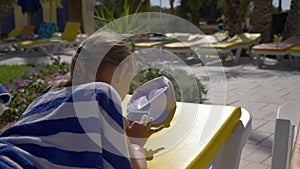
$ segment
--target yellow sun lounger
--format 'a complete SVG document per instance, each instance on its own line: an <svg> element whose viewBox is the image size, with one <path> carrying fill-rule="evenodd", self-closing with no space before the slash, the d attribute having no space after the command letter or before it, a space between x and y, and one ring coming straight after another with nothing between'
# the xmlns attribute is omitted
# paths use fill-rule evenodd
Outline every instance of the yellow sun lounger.
<svg viewBox="0 0 300 169"><path fill-rule="evenodd" d="M80 43L80 41L76 41L77 39L77 34L79 33L80 27L80 23L78 22L67 22L63 33L61 37L56 37L48 39L37 40L25 41L21 43L17 44L21 47L25 49L24 51L28 53L34 53L38 49L42 49L46 54L51 53L56 53L63 49L68 48L72 48L76 46Z"/></svg>
<svg viewBox="0 0 300 169"><path fill-rule="evenodd" d="M146 155L149 160L147 160L147 165L149 169L163 168L172 169L180 169L184 168L191 169L197 168L202 169L206 168L217 169L238 169L242 150L250 135L251 131L251 116L249 112L244 109L239 107L215 105L208 105L191 103L177 102L177 108L169 127L164 129L150 137L144 147L147 151ZM125 110L130 96L126 96L122 103L122 109Z"/></svg>
<svg viewBox="0 0 300 169"><path fill-rule="evenodd" d="M138 38L134 39L135 43L135 45L136 49L140 49L156 47L160 47L165 44L171 43L177 40L174 38L168 37L162 34L158 33L144 33L146 34L139 35Z"/></svg>
<svg viewBox="0 0 300 169"><path fill-rule="evenodd" d="M219 42L225 40L227 37L227 35L192 35L192 34L187 38L178 37L179 42L175 42L164 45L162 49L167 50L175 54L182 55L183 55L186 57L191 55L195 57L193 58L197 58L194 52L194 48L197 48L199 45L208 44Z"/></svg>
<svg viewBox="0 0 300 169"><path fill-rule="evenodd" d="M300 45L298 45L293 47L290 49L290 53L293 57L294 56L300 57Z"/></svg>
<svg viewBox="0 0 300 169"><path fill-rule="evenodd" d="M29 39L34 37L34 32L35 26L33 25L27 25L22 28L23 29L17 28L16 28L10 31L7 38L0 40L0 51L3 52L19 51L18 46L18 44L25 40Z"/></svg>
<svg viewBox="0 0 300 169"><path fill-rule="evenodd" d="M279 59L284 55L286 55L290 53L290 49L295 46L298 45L300 45L300 36L293 36L284 41L280 42L272 43L264 43L257 45L253 46L251 50L252 54L256 55L258 60L258 66L261 66L264 62L266 55L273 55L277 56L277 59Z"/></svg>
<svg viewBox="0 0 300 169"><path fill-rule="evenodd" d="M15 37L21 35L22 31L22 29L18 28L13 29L10 33L9 31L8 38L13 37Z"/></svg>
<svg viewBox="0 0 300 169"><path fill-rule="evenodd" d="M150 48L158 46L161 46L165 44L173 42L175 40L167 40L165 41L157 41L141 42L135 43L135 47L139 49L146 48Z"/></svg>
<svg viewBox="0 0 300 169"><path fill-rule="evenodd" d="M186 41L176 42L164 45L164 49L171 50L178 50L189 49L189 48L204 44L213 43L219 42L224 40L228 37L226 36L222 36L206 35L198 38L192 39L194 40Z"/></svg>
<svg viewBox="0 0 300 169"><path fill-rule="evenodd" d="M253 45L258 44L261 39L261 34L257 33L244 33L242 34L236 35L229 39L218 43L214 43L210 44L199 45L199 52L203 54L213 54L215 53L223 55L230 53L232 53L233 50L236 50L234 61L236 64L237 62L238 64L242 49L245 49L250 50L250 47ZM225 59L225 58L226 57L222 58Z"/></svg>

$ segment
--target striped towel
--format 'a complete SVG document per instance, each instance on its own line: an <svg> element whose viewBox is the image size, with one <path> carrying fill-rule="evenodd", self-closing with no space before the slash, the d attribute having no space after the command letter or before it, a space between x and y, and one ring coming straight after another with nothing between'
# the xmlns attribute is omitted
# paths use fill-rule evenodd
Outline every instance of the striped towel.
<svg viewBox="0 0 300 169"><path fill-rule="evenodd" d="M114 89L106 83L95 82L77 86L61 88L51 91L41 96L33 101L16 124L3 132L0 136L0 169L13 168L53 168L64 169L99 168L131 168L129 157L128 146L124 130L122 113L121 108L121 99Z"/></svg>

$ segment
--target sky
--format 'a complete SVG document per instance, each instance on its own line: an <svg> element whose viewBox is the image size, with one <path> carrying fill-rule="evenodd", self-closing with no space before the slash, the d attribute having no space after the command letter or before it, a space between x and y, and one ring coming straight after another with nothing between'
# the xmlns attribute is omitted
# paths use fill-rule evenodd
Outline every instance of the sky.
<svg viewBox="0 0 300 169"><path fill-rule="evenodd" d="M161 1L162 7L169 8L170 8L169 1L170 0L150 0L151 5L154 6L158 6L160 5L160 1ZM282 9L285 10L289 9L290 7L291 0L282 0ZM180 5L180 0L175 0L174 7ZM276 8L278 5L278 1L280 0L273 0L273 4Z"/></svg>

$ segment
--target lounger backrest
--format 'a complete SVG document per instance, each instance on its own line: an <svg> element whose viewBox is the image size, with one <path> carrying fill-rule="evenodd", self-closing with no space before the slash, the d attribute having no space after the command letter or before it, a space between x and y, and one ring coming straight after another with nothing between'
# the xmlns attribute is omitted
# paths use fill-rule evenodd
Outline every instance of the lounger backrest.
<svg viewBox="0 0 300 169"><path fill-rule="evenodd" d="M13 37L15 37L21 35L22 31L22 29L18 28L17 28L13 29L13 30L9 32L8 37L8 38Z"/></svg>
<svg viewBox="0 0 300 169"><path fill-rule="evenodd" d="M78 32L79 32L80 28L80 23L78 22L67 22L62 36L62 40L65 40L70 42L74 42L76 40Z"/></svg>
<svg viewBox="0 0 300 169"><path fill-rule="evenodd" d="M295 45L299 45L300 43L300 36L293 36L289 38L283 41L283 42Z"/></svg>

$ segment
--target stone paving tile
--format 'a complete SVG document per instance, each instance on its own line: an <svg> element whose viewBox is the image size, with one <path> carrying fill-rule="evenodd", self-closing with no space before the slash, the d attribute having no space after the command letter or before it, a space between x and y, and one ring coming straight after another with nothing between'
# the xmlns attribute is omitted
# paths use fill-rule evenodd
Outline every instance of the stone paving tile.
<svg viewBox="0 0 300 169"><path fill-rule="evenodd" d="M246 159L248 158L246 157L253 153L259 149L259 146L257 145L249 144L249 139L248 142L244 147L242 152L241 159L247 160Z"/></svg>
<svg viewBox="0 0 300 169"><path fill-rule="evenodd" d="M261 126L257 128L257 131L267 132L272 133L274 133L275 125L275 121L271 122L269 120L268 122Z"/></svg>
<svg viewBox="0 0 300 169"><path fill-rule="evenodd" d="M266 106L258 108L258 110L265 112L273 112L278 110L279 106L280 105L272 104L267 104Z"/></svg>
<svg viewBox="0 0 300 169"><path fill-rule="evenodd" d="M262 126L269 121L265 120L259 119L253 117L252 120L252 131L254 131L258 128Z"/></svg>
<svg viewBox="0 0 300 169"><path fill-rule="evenodd" d="M265 97L260 98L262 99L257 100L257 102L265 103L276 104L281 105L287 102L293 101L293 100L286 98L281 98L269 96L265 96Z"/></svg>
<svg viewBox="0 0 300 169"><path fill-rule="evenodd" d="M266 103L255 103L251 104L251 102L246 105L241 105L244 107L248 110L251 115L254 115L260 112L261 111L257 110L258 107L262 107L266 106ZM254 117L256 118L255 115ZM262 113L264 113L263 111Z"/></svg>
<svg viewBox="0 0 300 169"><path fill-rule="evenodd" d="M272 149L274 137L274 134L271 134L270 137L268 137L259 143L258 146L262 147L266 147L267 148Z"/></svg>
<svg viewBox="0 0 300 169"><path fill-rule="evenodd" d="M245 71L251 71L247 76L242 77L231 77L227 78L227 85L231 86L227 91L227 97L231 97L226 101L231 103L232 105L241 106L250 112L252 116L252 133L248 141L243 150L241 157L240 168L249 169L253 168L258 169L271 168L271 155L274 136L274 131L276 115L278 109L280 105L286 102L296 100L294 99L299 99L300 91L300 71L287 72L283 72L280 70L286 68L279 68L279 70L260 70L249 66L245 66L242 72L236 75L246 75ZM240 67L237 66L236 69L232 68L227 71L240 71ZM230 72L225 75L230 75ZM231 73L232 76L235 74Z"/></svg>
<svg viewBox="0 0 300 169"><path fill-rule="evenodd" d="M50 58L46 56L25 56L21 54L22 55L14 54L4 54L0 53L0 65L13 65L30 64L46 64L50 63ZM68 62L66 63L71 63L72 57L71 57L73 53L74 52L70 51L70 54L66 55L61 55L61 61Z"/></svg>
<svg viewBox="0 0 300 169"><path fill-rule="evenodd" d="M249 155L248 155L246 159L247 159L247 161L259 163L261 163L265 160L271 156L271 150L268 148L260 148L258 149Z"/></svg>
<svg viewBox="0 0 300 169"><path fill-rule="evenodd" d="M261 164L271 166L272 158L273 157L270 157L268 158Z"/></svg>
<svg viewBox="0 0 300 169"><path fill-rule="evenodd" d="M248 144L250 144L261 145L259 144L265 141L265 140L269 140L269 139L272 134L267 132L255 131L253 131L250 136L248 140Z"/></svg>
<svg viewBox="0 0 300 169"><path fill-rule="evenodd" d="M270 166L262 164L256 163L250 163L250 164L243 168L244 169L270 169Z"/></svg>
<svg viewBox="0 0 300 169"><path fill-rule="evenodd" d="M275 120L277 115L277 111L274 111L268 114L268 115L263 117L263 120L274 121Z"/></svg>
<svg viewBox="0 0 300 169"><path fill-rule="evenodd" d="M299 100L299 96L300 90L300 85L299 83L299 88L297 89L295 89L295 91L299 91L299 92L289 92L289 94L285 96L285 98L293 100Z"/></svg>
<svg viewBox="0 0 300 169"><path fill-rule="evenodd" d="M252 115L253 118L262 119L264 119L262 118L270 114L272 111L267 111L259 110L255 110L257 111L252 111L251 115Z"/></svg>
<svg viewBox="0 0 300 169"><path fill-rule="evenodd" d="M251 162L244 160L240 160L239 169L243 169L244 168L251 163Z"/></svg>

